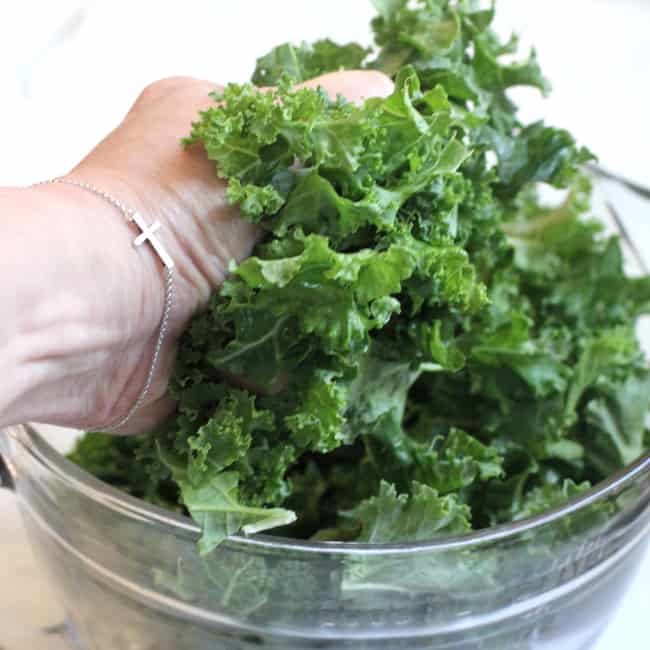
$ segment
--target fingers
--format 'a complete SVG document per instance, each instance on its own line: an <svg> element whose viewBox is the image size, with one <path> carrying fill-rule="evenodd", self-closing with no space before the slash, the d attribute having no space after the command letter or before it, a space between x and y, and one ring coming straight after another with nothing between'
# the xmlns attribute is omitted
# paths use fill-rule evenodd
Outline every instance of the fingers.
<svg viewBox="0 0 650 650"><path fill-rule="evenodd" d="M316 88L321 87L327 92L331 99L335 99L340 94L353 103L360 103L371 97L385 97L393 93L394 85L388 76L378 71L351 70L328 73L297 85L296 88ZM259 87L260 92L268 92L274 90L274 87Z"/></svg>
<svg viewBox="0 0 650 650"><path fill-rule="evenodd" d="M152 106L164 105L166 99L173 103L177 113L182 113L188 120L195 119L199 112L215 105L210 93L214 92L221 92L224 87L210 81L184 76L175 76L154 81L144 88L136 100L129 114L137 113L141 110L150 111Z"/></svg>
<svg viewBox="0 0 650 650"><path fill-rule="evenodd" d="M359 103L370 97L385 97L393 92L393 84L389 77L378 71L352 70L329 73L297 85L300 87L314 88L322 87L333 100L340 94L353 103ZM185 102L191 104L191 110L195 112L211 106L214 102L209 94L215 91L220 92L224 87L209 81L190 77L176 76L158 80L148 85L141 93L136 102L135 106L152 104L172 94L182 94ZM261 88L263 92L269 88ZM191 97L195 101L189 101Z"/></svg>
<svg viewBox="0 0 650 650"><path fill-rule="evenodd" d="M340 94L353 103L360 103L369 97L385 97L393 93L393 82L385 75L377 71L352 70L329 73L308 81L298 86L312 88L322 87L333 100Z"/></svg>
<svg viewBox="0 0 650 650"><path fill-rule="evenodd" d="M223 90L224 87L210 81L187 76L173 76L154 81L144 88L139 97L139 100L147 101L151 101L159 99L167 95L183 90L191 92L201 97L207 97L210 92Z"/></svg>
<svg viewBox="0 0 650 650"><path fill-rule="evenodd" d="M163 104L165 99L172 99L176 107L176 114L183 116L183 127L201 111L215 104L209 93L222 91L223 87L209 81L188 77L177 76L162 79L149 84L141 93L129 114L137 114L141 111L150 111L151 107ZM360 103L369 97L385 97L393 92L393 84L389 77L377 71L350 70L326 74L298 85L297 87L315 88L322 87L333 100L340 94L352 103ZM261 88L262 92L270 88Z"/></svg>

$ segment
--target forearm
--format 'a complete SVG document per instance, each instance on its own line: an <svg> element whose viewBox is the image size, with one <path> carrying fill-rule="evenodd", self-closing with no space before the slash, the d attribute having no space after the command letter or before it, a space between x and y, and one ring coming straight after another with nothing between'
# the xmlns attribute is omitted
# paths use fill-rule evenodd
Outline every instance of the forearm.
<svg viewBox="0 0 650 650"><path fill-rule="evenodd" d="M81 189L62 185L49 185L25 189L0 189L0 306L0 425L32 420L57 422L70 412L83 411L81 383L112 354L119 354L124 342L124 331L135 337L148 327L160 308L156 291L152 291L152 301L142 304L142 312L129 314L126 323L119 303L126 288L118 285L118 278L131 277L137 284L144 276L149 259L139 260L132 250L130 229L116 209ZM115 265L128 265L126 272Z"/></svg>

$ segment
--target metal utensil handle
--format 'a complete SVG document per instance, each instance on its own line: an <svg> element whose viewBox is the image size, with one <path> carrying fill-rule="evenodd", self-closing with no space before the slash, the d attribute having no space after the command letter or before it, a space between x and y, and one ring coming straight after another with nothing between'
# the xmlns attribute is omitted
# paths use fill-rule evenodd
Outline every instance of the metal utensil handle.
<svg viewBox="0 0 650 650"><path fill-rule="evenodd" d="M13 491L15 486L14 482L14 478L9 464L0 453L0 487L9 489Z"/></svg>

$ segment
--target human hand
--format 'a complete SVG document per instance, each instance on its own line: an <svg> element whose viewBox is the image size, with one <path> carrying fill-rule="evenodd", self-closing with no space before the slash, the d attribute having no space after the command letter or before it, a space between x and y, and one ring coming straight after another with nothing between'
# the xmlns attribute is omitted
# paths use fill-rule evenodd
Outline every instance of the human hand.
<svg viewBox="0 0 650 650"><path fill-rule="evenodd" d="M178 338L195 312L205 305L209 296L224 281L230 259L240 260L250 254L260 232L239 218L238 210L225 202L225 183L216 177L214 167L199 147L183 148L180 141L200 111L213 103L207 93L218 88L207 82L178 77L155 82L144 90L122 123L68 175L72 179L92 183L141 213L148 223L159 221L163 227L157 234L175 263L175 299L170 319L169 330L147 401L121 432L126 433L150 429L174 408L166 392ZM88 314L80 320L89 324L79 341L70 335L55 339L50 355L57 355L66 367L59 381L51 381L30 394L42 405L43 414L28 418L82 428L105 428L126 414L139 396L150 368L163 308L165 275L153 250L134 249L131 243L138 233L121 219L118 210L82 189L60 185L55 188L62 201L80 202L93 211L93 226L101 230L102 249L85 258L76 254L79 282L90 285L78 289L81 298L88 293ZM369 96L385 96L393 90L391 81L381 73L356 71L329 74L304 84L312 87L321 86L332 96L340 94L355 102ZM87 239L93 236L88 228L74 234L69 249L94 250ZM109 268L97 264L99 254L109 255Z"/></svg>

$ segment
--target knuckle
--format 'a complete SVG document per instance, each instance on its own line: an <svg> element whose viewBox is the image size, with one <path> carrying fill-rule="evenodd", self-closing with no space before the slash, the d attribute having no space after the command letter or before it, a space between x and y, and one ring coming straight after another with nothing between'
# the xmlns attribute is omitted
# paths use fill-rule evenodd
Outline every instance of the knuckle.
<svg viewBox="0 0 650 650"><path fill-rule="evenodd" d="M171 93L183 91L190 91L206 94L215 90L220 91L222 87L208 81L198 79L188 76L176 75L178 76L171 76L157 80L147 85L140 93L137 103L157 100Z"/></svg>
<svg viewBox="0 0 650 650"><path fill-rule="evenodd" d="M179 87L185 83L186 78L177 76L160 79L152 82L151 82L142 90L138 99L141 100L148 100L156 98L166 93Z"/></svg>

